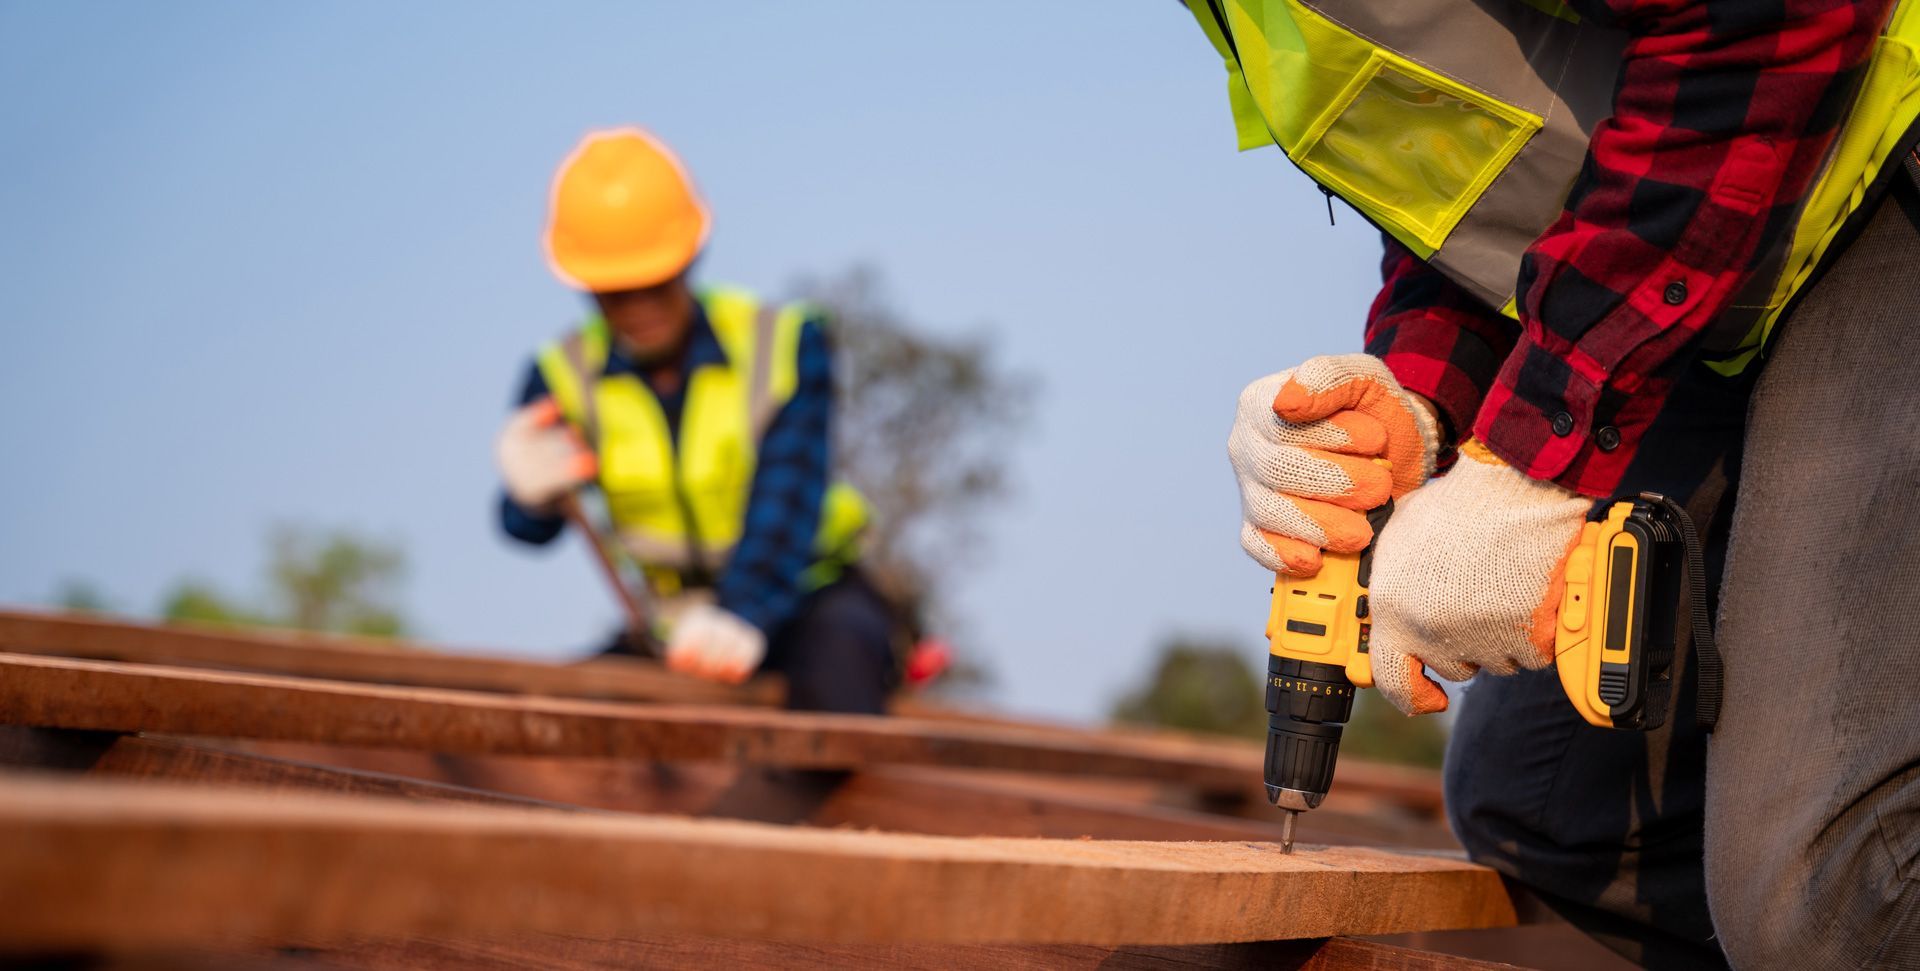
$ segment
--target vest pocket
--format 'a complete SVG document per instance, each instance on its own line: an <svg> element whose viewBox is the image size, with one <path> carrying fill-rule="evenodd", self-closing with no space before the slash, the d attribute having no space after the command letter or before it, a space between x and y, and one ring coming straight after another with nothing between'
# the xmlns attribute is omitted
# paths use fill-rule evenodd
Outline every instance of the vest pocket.
<svg viewBox="0 0 1920 971"><path fill-rule="evenodd" d="M1302 168L1414 248L1424 258L1437 251L1453 228L1541 125L1543 120L1527 111L1498 101L1392 53L1376 47L1363 67L1307 131L1293 157Z"/></svg>

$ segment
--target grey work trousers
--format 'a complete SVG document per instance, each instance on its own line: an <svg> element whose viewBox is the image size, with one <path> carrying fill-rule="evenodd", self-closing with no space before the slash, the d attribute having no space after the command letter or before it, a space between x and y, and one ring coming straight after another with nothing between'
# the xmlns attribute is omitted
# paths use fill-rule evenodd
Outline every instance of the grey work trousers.
<svg viewBox="0 0 1920 971"><path fill-rule="evenodd" d="M1920 193L1902 180L1787 321L1751 394L1741 446L1727 449L1724 479L1690 497L1696 518L1709 521L1710 573L1722 572L1717 631L1727 679L1718 727L1709 738L1693 726L1693 658L1683 657L1674 710L1662 730L1645 734L1591 728L1572 714L1552 670L1478 679L1464 694L1447 759L1447 802L1453 826L1472 856L1538 889L1562 912L1616 950L1649 967L1829 968L1920 967L1920 661Z"/></svg>

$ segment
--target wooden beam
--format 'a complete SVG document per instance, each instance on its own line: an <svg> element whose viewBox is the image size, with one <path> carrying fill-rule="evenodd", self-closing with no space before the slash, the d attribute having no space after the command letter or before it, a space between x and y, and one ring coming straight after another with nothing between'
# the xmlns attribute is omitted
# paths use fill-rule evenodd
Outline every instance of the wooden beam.
<svg viewBox="0 0 1920 971"><path fill-rule="evenodd" d="M95 775L440 801L706 815L724 801L740 801L740 770L718 765L637 763L608 760L480 758L315 746L288 746L292 759L236 749L241 743L0 725L0 765L86 772ZM1278 840L1278 821L1260 822L1023 786L1016 777L897 767L858 771L811 800L793 800L792 814L763 820L828 828L847 827L932 835L1170 840ZM1403 826L1329 813L1315 813L1302 822L1301 840L1349 845L1450 846L1443 833L1406 833ZM781 803L780 780L760 786ZM345 768L342 762L379 768Z"/></svg>
<svg viewBox="0 0 1920 971"><path fill-rule="evenodd" d="M430 752L260 740L222 739L220 745L264 756L423 779L462 787L494 791L554 802L625 812L678 815L703 815L719 796L736 783L743 768L727 763L567 757L450 755Z"/></svg>
<svg viewBox="0 0 1920 971"><path fill-rule="evenodd" d="M429 802L455 802L574 810L580 808L544 799L506 794L387 773L351 770L302 761L261 756L186 739L0 725L0 765L26 769L84 772L104 776L243 786L259 789L371 796Z"/></svg>
<svg viewBox="0 0 1920 971"><path fill-rule="evenodd" d="M625 971L635 968L699 971L725 967L785 971L834 971L883 968L892 971L1248 971L1515 971L1515 966L1365 940L1345 938L1168 947L1104 947L1084 945L987 945L805 944L672 936L608 941L541 935L504 942L415 939L403 942L369 942L320 951L296 950L289 953L196 951L89 956L82 964L69 955L43 962L51 967L83 966L91 971L372 971ZM1547 949L1541 957L1550 962L1556 952Z"/></svg>
<svg viewBox="0 0 1920 971"><path fill-rule="evenodd" d="M151 625L0 609L0 652L166 664L366 682L563 697L694 703L766 703L778 696L777 686L765 683L743 690L673 674L655 665L611 658L556 664L427 649L402 641L207 625Z"/></svg>
<svg viewBox="0 0 1920 971"><path fill-rule="evenodd" d="M0 766L84 771L94 775L437 801L577 808L551 798L555 777L573 769L572 760L542 760L538 772L515 779L511 766L487 765L501 761L424 755L422 767L439 766L464 779L480 775L497 784L476 788L382 772L341 768L312 761L271 757L230 749L218 743L169 737L0 726ZM1150 807L1103 805L1097 801L1023 795L1001 783L971 784L932 772L895 769L855 773L792 822L829 828L850 827L935 835L1180 840L1271 840L1279 838L1279 826ZM659 811L661 800L636 792L620 804L601 808L643 812ZM706 793L709 805L733 785L739 773L728 771ZM578 795L581 788L562 784L559 795Z"/></svg>
<svg viewBox="0 0 1920 971"><path fill-rule="evenodd" d="M103 954L27 956L17 962L22 967L38 969L84 969L88 971L337 971L367 965L339 963L302 952L252 952L186 950L178 951Z"/></svg>
<svg viewBox="0 0 1920 971"><path fill-rule="evenodd" d="M1457 859L1356 848L1303 848L1291 855L1268 843L1174 843L952 838L807 829L746 823L471 806L444 806L314 795L273 796L138 783L17 777L0 780L0 833L0 923L0 949L16 952L210 946L227 942L302 943L409 936L496 938L537 931L599 938L665 933L762 939L863 942L1175 945L1504 926L1515 923L1515 907L1495 872Z"/></svg>
<svg viewBox="0 0 1920 971"><path fill-rule="evenodd" d="M795 817L775 821L960 836L980 835L1193 840L1216 839L1265 840L1279 838L1278 811L1270 808L1263 818L1225 816L1155 803L1158 783L1082 777L1078 780L1025 773L898 766L857 770L845 783ZM297 743L252 741L225 743L281 758L412 777L556 802L628 812L709 815L741 783L741 768L722 764L621 759L461 756ZM1332 805L1302 817L1300 836L1309 842L1422 849L1458 849L1445 825L1390 810L1359 814L1343 810L1352 800L1334 800Z"/></svg>
<svg viewBox="0 0 1920 971"><path fill-rule="evenodd" d="M984 777L978 773L897 765L860 771L826 799L806 820L810 825L871 827L883 830L961 836L982 835L1151 840L1278 840L1281 834L1279 812L1273 809L1266 820L1212 814L1145 803L1129 803L1052 787L1029 787L1024 778ZM1298 823L1298 838L1308 842L1363 846L1447 849L1458 847L1446 830L1435 825L1347 814L1337 811L1306 813Z"/></svg>
<svg viewBox="0 0 1920 971"><path fill-rule="evenodd" d="M547 755L728 761L815 768L851 768L881 764L920 764L1009 769L1030 772L1132 776L1223 787L1243 785L1252 766L1236 760L1195 760L1181 746L1167 747L1145 739L1110 744L981 724L722 707L643 705L563 699L521 698L448 690L391 687L145 665L0 654L0 723L77 729L305 741L458 753Z"/></svg>
<svg viewBox="0 0 1920 971"><path fill-rule="evenodd" d="M1349 938L1177 946L845 944L805 944L681 936L604 940L543 936L502 942L425 940L357 945L314 955L321 960L370 971L504 971L534 967L562 971L617 971L634 968L698 971L715 968L758 968L805 971L882 968L898 971L1208 971L1503 971L1516 966Z"/></svg>
<svg viewBox="0 0 1920 971"><path fill-rule="evenodd" d="M776 679L759 679L742 690L671 674L654 665L614 658L559 664L491 657L401 641L206 625L157 625L0 609L0 652L185 666L381 684L590 699L707 704L772 704L781 693ZM1207 738L1131 726L1096 730L958 711L905 695L891 704L895 715L1005 728L1097 747L1149 745L1161 756L1232 769L1202 777L1218 787L1206 808L1217 811L1244 804L1262 819L1267 812L1259 781L1261 749L1257 741ZM1435 772L1369 764L1349 759L1341 766L1336 799L1386 801L1438 819L1441 789Z"/></svg>

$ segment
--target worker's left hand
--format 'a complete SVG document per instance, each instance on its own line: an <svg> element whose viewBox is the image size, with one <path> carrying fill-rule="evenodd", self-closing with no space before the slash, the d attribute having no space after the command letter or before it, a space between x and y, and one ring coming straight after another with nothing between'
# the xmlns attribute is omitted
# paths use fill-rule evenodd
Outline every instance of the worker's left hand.
<svg viewBox="0 0 1920 971"><path fill-rule="evenodd" d="M744 682L759 666L766 654L766 638L757 627L732 612L710 604L699 604L689 608L674 624L666 649L666 662L670 669L710 680L733 684Z"/></svg>
<svg viewBox="0 0 1920 971"><path fill-rule="evenodd" d="M1446 709L1447 694L1421 668L1448 680L1465 681L1481 670L1504 675L1551 664L1564 564L1594 501L1552 483L1529 477L1497 458L1476 439L1462 446L1456 467L1400 499L1375 548L1369 593L1372 616L1370 656L1375 687L1399 709L1412 716Z"/></svg>

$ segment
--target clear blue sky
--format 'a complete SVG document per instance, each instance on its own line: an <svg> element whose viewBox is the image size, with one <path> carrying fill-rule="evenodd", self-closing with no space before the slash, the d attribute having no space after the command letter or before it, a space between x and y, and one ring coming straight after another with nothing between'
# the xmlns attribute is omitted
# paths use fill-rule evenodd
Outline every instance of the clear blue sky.
<svg viewBox="0 0 1920 971"><path fill-rule="evenodd" d="M581 301L546 274L537 242L550 172L584 130L627 122L648 125L684 154L717 215L706 275L767 290L864 260L883 268L903 309L935 328L991 325L1009 361L1043 377L1034 430L1014 450L1018 495L990 521L986 561L948 578L975 646L999 676L992 701L1021 712L1095 718L1174 631L1236 636L1257 659L1268 581L1236 547L1237 503L1223 448L1235 395L1244 382L1316 353L1354 349L1376 279L1376 237L1349 211L1329 229L1323 197L1274 150L1235 154L1220 63L1173 0L1059 3L107 3L14 1L0 13L0 555L0 602L41 603L64 577L91 578L128 611L151 611L172 581L191 574L241 592L257 581L267 528L278 521L349 527L403 544L411 559L405 606L429 638L470 647L562 657L602 635L616 614L577 546L529 553L496 534L491 442L530 349L578 316Z"/></svg>

